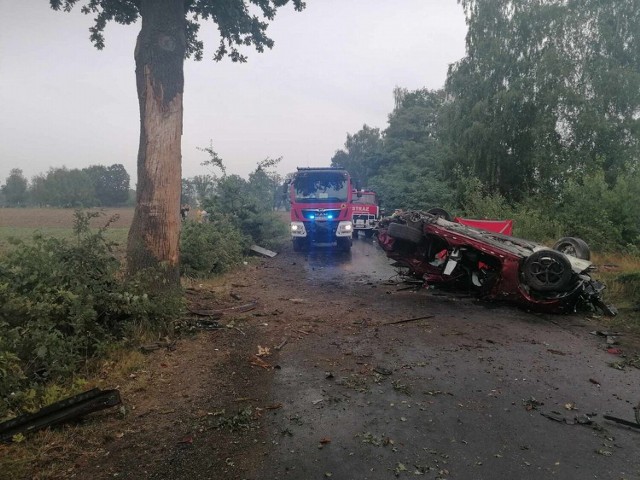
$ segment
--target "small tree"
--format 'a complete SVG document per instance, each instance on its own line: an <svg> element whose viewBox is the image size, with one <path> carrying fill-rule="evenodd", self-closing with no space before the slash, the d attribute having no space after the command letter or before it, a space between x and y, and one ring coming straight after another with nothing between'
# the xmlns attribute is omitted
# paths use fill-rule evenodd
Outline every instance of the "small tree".
<svg viewBox="0 0 640 480"><path fill-rule="evenodd" d="M8 206L22 206L27 202L28 196L28 180L25 178L21 169L12 169L9 176L7 178L5 184L1 188Z"/></svg>

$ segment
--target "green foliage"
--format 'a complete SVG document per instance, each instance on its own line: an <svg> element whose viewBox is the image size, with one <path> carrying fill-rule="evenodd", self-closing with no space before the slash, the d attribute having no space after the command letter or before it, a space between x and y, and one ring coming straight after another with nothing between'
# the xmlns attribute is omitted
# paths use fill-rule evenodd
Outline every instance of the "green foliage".
<svg viewBox="0 0 640 480"><path fill-rule="evenodd" d="M7 205L12 207L19 206L23 206L27 203L28 197L28 190L27 192L28 181L24 176L22 170L17 168L11 170L9 177L7 177L5 184L0 189L4 197L4 199Z"/></svg>
<svg viewBox="0 0 640 480"><path fill-rule="evenodd" d="M111 252L112 245L103 237L107 226L93 233L88 229L89 221L98 213L84 213L77 211L74 228L75 239L71 241L35 235L31 243L19 242L0 262L0 328L4 334L0 337L0 418L10 409L19 409L28 401L34 404L41 404L47 382L59 382L70 377L94 358L101 355L111 342L120 340L138 324L144 322L159 325L179 313L180 301L172 295L156 296L147 289L153 279L149 272L130 280L120 278L120 264Z"/></svg>
<svg viewBox="0 0 640 480"><path fill-rule="evenodd" d="M201 223L193 222L186 222L182 231L180 247L181 251L181 264L182 274L200 277L214 276L228 271L242 261L243 252L249 247L249 239L243 235L228 216L213 214L208 222Z"/></svg>
<svg viewBox="0 0 640 480"><path fill-rule="evenodd" d="M348 170L355 185L361 188L368 187L370 178L377 173L384 161L383 142L381 133L378 128L371 128L365 124L360 131L352 135L348 134L347 139L344 145L345 149L337 151L332 158L330 166L342 168Z"/></svg>
<svg viewBox="0 0 640 480"><path fill-rule="evenodd" d="M115 164L108 167L96 165L83 169L87 174L93 186L98 204L102 206L115 206L124 205L128 199L130 180L129 176L122 164Z"/></svg>
<svg viewBox="0 0 640 480"><path fill-rule="evenodd" d="M622 0L615 2L592 0L529 2L510 0L462 0L469 27L467 38L467 55L450 68L446 88L451 100L446 106L441 119L441 139L446 148L446 164L452 169L461 165L491 189L499 191L511 201L517 201L533 193L557 195L565 183L579 175L602 170L609 185L630 166L640 161L640 70L639 43L640 19L637 0Z"/></svg>
<svg viewBox="0 0 640 480"><path fill-rule="evenodd" d="M210 20L217 25L220 40L214 59L218 61L227 56L234 62L246 62L246 56L241 53L237 46L253 46L260 52L273 46L273 41L265 34L269 21L274 19L277 9L287 4L288 0L200 0L185 3L185 21L184 25L187 42L186 57L194 56L196 60L201 60L204 46L202 41L198 39L200 24ZM51 7L55 10L70 11L78 1L83 4L81 11L85 14L95 15L94 26L90 28L92 42L99 50L105 47L104 32L107 24L112 21L125 25L134 24L142 14L139 1L105 0L49 0ZM303 0L292 0L295 9L299 11L305 7ZM263 18L257 15L260 11Z"/></svg>

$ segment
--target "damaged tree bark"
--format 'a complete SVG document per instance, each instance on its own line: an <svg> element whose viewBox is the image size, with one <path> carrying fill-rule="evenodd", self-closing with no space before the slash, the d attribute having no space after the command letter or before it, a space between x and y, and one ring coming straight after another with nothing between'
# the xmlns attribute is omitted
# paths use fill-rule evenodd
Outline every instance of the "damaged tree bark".
<svg viewBox="0 0 640 480"><path fill-rule="evenodd" d="M171 288L179 286L179 254L181 171L181 145L184 78L183 67L186 45L184 0L142 0L140 6L142 24L135 49L136 79L140 111L140 137L137 174L137 199L133 221L129 232L127 250L127 267L130 274L147 268L163 267L164 271L159 287Z"/></svg>

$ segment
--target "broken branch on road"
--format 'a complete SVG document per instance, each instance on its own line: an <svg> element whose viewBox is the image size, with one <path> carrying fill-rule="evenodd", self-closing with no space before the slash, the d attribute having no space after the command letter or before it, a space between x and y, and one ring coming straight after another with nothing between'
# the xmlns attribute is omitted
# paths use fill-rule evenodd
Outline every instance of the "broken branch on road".
<svg viewBox="0 0 640 480"><path fill-rule="evenodd" d="M435 315L425 315L427 316L423 316L406 319L388 322L382 324L382 326L400 324L412 322L421 320L435 317Z"/></svg>

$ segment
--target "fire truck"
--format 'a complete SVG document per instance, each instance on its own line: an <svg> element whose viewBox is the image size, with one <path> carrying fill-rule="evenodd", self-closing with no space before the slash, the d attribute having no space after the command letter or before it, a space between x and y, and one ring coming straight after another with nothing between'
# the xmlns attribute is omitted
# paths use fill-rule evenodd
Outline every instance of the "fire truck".
<svg viewBox="0 0 640 480"><path fill-rule="evenodd" d="M373 191L363 190L356 195L351 205L352 215L352 219L354 227L354 232L353 236L356 237L359 231L363 231L365 236L369 239L373 234L374 230L380 218L380 210L376 193Z"/></svg>
<svg viewBox="0 0 640 480"><path fill-rule="evenodd" d="M346 170L338 168L308 168L298 167L288 185L289 192L291 221L290 227L294 251L303 251L315 246L334 246L343 251L350 251L352 244L353 227L350 207L353 196L353 189L350 176Z"/></svg>

